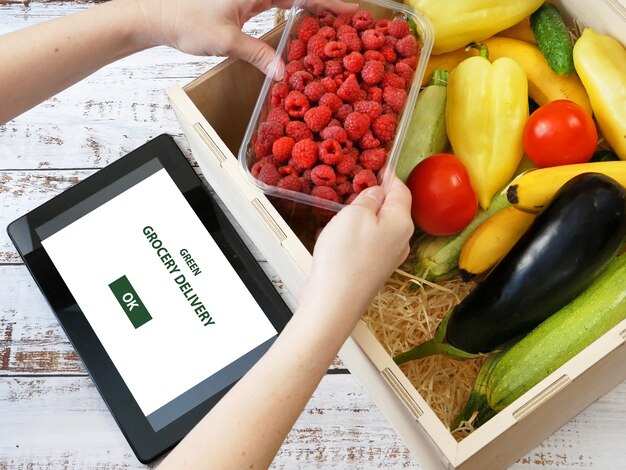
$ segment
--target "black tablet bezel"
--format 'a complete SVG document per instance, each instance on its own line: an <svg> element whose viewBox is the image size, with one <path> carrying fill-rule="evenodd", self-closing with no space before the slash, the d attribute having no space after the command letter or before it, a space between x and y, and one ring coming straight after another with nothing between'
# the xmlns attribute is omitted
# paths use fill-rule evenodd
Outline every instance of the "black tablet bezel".
<svg viewBox="0 0 626 470"><path fill-rule="evenodd" d="M36 229L155 158L167 172L262 309L279 334L291 317L290 310L222 210L208 191L171 136L164 133L99 171L10 224L6 230L23 260L92 378L96 386L138 459L143 463L149 463L176 445L233 385L226 387L171 423L158 431L154 430L143 413L43 247Z"/></svg>

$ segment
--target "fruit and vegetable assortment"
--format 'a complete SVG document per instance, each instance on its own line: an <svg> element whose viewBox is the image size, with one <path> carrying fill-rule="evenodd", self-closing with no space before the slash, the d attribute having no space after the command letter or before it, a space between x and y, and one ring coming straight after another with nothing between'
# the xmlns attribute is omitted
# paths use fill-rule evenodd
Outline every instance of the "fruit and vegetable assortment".
<svg viewBox="0 0 626 470"><path fill-rule="evenodd" d="M420 44L411 32L409 23L402 18L376 19L367 11L359 11L354 14L335 16L328 12L302 18L287 46L288 56L283 80L272 85L270 93L270 109L264 121L259 124L253 145L256 160L251 169L252 175L264 184L348 205L363 189L378 184L377 174L384 167L415 72Z"/></svg>
<svg viewBox="0 0 626 470"><path fill-rule="evenodd" d="M469 422L475 429L626 318L626 253L622 255L626 234L626 48L616 40L586 27L575 39L554 4L540 1L499 2L476 0L454 4L432 0L404 0L427 15L434 27L435 42L415 109L397 166L397 174L405 181L413 196L412 216L416 226L414 274L432 283L459 276L460 280L477 282L473 290L443 317L432 338L393 357L398 364L438 353L461 360L487 355L466 406L450 428Z"/></svg>

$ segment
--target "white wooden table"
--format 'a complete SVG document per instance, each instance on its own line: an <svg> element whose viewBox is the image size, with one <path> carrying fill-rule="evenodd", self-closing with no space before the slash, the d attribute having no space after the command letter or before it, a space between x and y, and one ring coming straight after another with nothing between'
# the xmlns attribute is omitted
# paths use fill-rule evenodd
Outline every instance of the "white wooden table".
<svg viewBox="0 0 626 470"><path fill-rule="evenodd" d="M8 223L160 133L169 132L194 162L164 91L171 83L185 84L217 63L218 59L197 58L164 48L156 48L117 62L0 128L0 336L0 469L17 468L144 468L136 459L5 233ZM412 455L351 375L337 361L328 372L276 457L273 468L419 468L419 455ZM513 466L514 470L549 469L626 469L626 383L621 384ZM90 7L91 5L66 2L35 3L28 10L20 3L0 4L0 34ZM246 30L258 36L273 26L272 12L255 18ZM283 287L274 276L277 289ZM260 258L270 274L272 269Z"/></svg>

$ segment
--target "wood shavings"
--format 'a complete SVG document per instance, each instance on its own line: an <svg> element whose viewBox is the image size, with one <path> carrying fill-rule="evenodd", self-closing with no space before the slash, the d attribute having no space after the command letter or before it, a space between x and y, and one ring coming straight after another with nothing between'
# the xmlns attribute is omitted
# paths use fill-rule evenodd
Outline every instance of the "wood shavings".
<svg viewBox="0 0 626 470"><path fill-rule="evenodd" d="M471 291L476 283L465 283L458 276L438 284L430 282L410 274L410 261L396 270L383 289L374 300L363 319L382 345L392 356L410 349L416 345L431 339L442 317ZM483 359L461 361L438 355L404 363L399 367L447 428L464 407ZM471 423L464 423L454 434L459 439L466 436L472 430Z"/></svg>

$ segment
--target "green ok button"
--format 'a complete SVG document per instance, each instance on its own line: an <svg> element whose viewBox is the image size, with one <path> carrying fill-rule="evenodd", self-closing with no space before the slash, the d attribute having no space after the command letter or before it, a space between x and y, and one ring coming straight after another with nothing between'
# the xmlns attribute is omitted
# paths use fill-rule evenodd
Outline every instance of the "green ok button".
<svg viewBox="0 0 626 470"><path fill-rule="evenodd" d="M126 276L125 275L108 285L122 308L133 325L136 330L138 328L152 319L150 314Z"/></svg>

